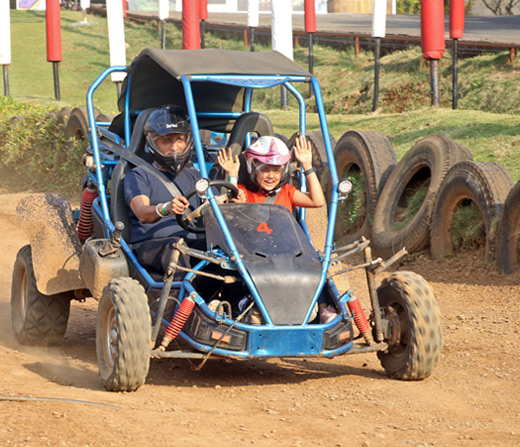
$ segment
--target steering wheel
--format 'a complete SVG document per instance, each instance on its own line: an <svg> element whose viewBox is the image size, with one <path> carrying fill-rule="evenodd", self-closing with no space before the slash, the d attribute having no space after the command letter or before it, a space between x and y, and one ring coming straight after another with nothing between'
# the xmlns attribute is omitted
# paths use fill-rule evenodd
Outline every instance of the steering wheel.
<svg viewBox="0 0 520 447"><path fill-rule="evenodd" d="M205 211L211 206L208 200L187 215L176 215L177 221L182 228L193 233L204 233L205 229L202 225L200 217L204 215ZM224 187L229 191L215 198L219 205L224 203L228 200L238 197L238 193L239 191L236 185L227 181L221 180L211 180L209 183L209 187ZM192 196L198 192L196 187L184 196L189 200Z"/></svg>

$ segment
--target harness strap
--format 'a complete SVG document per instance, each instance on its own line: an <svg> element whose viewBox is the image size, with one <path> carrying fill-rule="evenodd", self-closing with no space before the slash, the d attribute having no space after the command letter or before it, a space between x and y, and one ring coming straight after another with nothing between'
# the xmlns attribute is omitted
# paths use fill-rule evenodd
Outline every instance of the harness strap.
<svg viewBox="0 0 520 447"><path fill-rule="evenodd" d="M269 204L274 204L281 190L279 187L275 194L269 194L266 198L264 202L264 203Z"/></svg>
<svg viewBox="0 0 520 447"><path fill-rule="evenodd" d="M183 195L175 184L162 172L158 170L153 168L148 162L135 154L131 152L127 152L119 146L114 145L110 148L114 152L122 159L134 165L142 168L152 175L156 177L167 189L173 197Z"/></svg>

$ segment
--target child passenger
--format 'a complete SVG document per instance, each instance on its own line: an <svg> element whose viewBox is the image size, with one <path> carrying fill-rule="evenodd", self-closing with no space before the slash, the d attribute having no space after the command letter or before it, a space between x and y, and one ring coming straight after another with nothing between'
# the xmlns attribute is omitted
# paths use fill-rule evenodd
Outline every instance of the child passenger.
<svg viewBox="0 0 520 447"><path fill-rule="evenodd" d="M237 185L240 191L237 202L256 203L272 203L282 205L292 212L294 207L317 208L325 205L325 199L322 188L315 169L312 165L312 152L307 138L303 136L297 137L293 149L296 160L301 164L306 178L308 192L304 193L288 183L289 177L289 166L291 158L291 153L285 143L278 138L271 136L261 136L245 150L245 160L249 178L246 185ZM231 183L237 184L240 167L240 162L237 155L233 156L230 149L220 151L218 157L219 164L226 172ZM336 309L319 299L319 306L320 323L326 323L332 320L337 314Z"/></svg>
<svg viewBox="0 0 520 447"><path fill-rule="evenodd" d="M283 141L275 137L269 136L264 136L259 138L246 149L245 155L247 170L249 177L247 185L237 185L244 194L239 195L238 202L257 203L265 203L267 198L275 196L274 204L283 205L292 212L295 206L310 208L316 208L325 205L325 199L321 185L316 173L316 169L312 167L312 153L307 139L301 135L296 139L294 149L295 158L301 163L307 182L308 193L304 193L288 183L291 153ZM219 151L218 160L220 165L226 172L231 183L237 183L240 166L240 162L237 155L233 157L230 151Z"/></svg>

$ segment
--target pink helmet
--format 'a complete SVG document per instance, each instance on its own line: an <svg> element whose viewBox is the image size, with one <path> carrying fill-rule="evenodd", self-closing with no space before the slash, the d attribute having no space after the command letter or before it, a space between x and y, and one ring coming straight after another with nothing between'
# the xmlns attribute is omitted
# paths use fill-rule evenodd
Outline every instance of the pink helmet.
<svg viewBox="0 0 520 447"><path fill-rule="evenodd" d="M287 165L291 159L291 153L284 142L278 138L271 136L262 136L247 148L246 153L246 161L248 173L253 175L255 168L253 160L256 160L261 163L270 165L281 166Z"/></svg>

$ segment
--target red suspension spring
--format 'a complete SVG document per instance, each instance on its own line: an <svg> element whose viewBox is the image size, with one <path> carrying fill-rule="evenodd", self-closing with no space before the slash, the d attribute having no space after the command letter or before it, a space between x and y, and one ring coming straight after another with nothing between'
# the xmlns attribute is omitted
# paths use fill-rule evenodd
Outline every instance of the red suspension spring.
<svg viewBox="0 0 520 447"><path fill-rule="evenodd" d="M357 327L361 334L366 334L370 332L370 327L367 319L361 306L361 304L358 298L354 297L348 301L348 305L350 310L354 315L354 320Z"/></svg>
<svg viewBox="0 0 520 447"><path fill-rule="evenodd" d="M169 325L165 333L161 346L165 348L168 346L171 341L175 339L184 326L192 311L195 305L195 303L190 297L186 297L182 302Z"/></svg>
<svg viewBox="0 0 520 447"><path fill-rule="evenodd" d="M94 200L98 195L97 189L91 185L87 185L83 191L81 200L79 222L78 221L77 231L80 242L83 243L92 235L93 225L92 204Z"/></svg>

